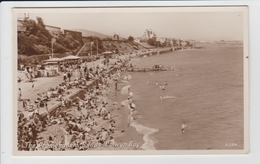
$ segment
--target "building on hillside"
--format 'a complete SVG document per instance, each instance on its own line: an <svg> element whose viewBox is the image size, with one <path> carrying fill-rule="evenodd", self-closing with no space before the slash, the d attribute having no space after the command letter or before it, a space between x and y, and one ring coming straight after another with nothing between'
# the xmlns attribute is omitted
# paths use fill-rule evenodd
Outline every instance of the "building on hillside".
<svg viewBox="0 0 260 164"><path fill-rule="evenodd" d="M114 34L112 39L115 40L119 40L119 38L120 38L118 34Z"/></svg>
<svg viewBox="0 0 260 164"><path fill-rule="evenodd" d="M146 41L155 37L156 39L156 34L150 29L146 29L146 30L143 35L142 37L144 41L145 39Z"/></svg>
<svg viewBox="0 0 260 164"><path fill-rule="evenodd" d="M171 38L165 38L165 46L172 46L171 41L172 41Z"/></svg>
<svg viewBox="0 0 260 164"><path fill-rule="evenodd" d="M49 33L54 35L59 36L61 33L61 28L59 27L57 27L49 25L45 25L45 29L49 31Z"/></svg>
<svg viewBox="0 0 260 164"><path fill-rule="evenodd" d="M23 24L23 20L17 20L17 31L18 33L22 33L26 32L26 28Z"/></svg>
<svg viewBox="0 0 260 164"><path fill-rule="evenodd" d="M201 40L200 42L201 44L205 44L207 42L205 40Z"/></svg>
<svg viewBox="0 0 260 164"><path fill-rule="evenodd" d="M181 44L182 48L187 46L188 44L188 42L186 41L181 41Z"/></svg>
<svg viewBox="0 0 260 164"><path fill-rule="evenodd" d="M82 39L82 32L75 31L69 30L64 29L64 35L66 36L68 32L74 39L81 41Z"/></svg>
<svg viewBox="0 0 260 164"><path fill-rule="evenodd" d="M188 41L190 46L193 48L194 48L195 44L196 41L194 40L190 40Z"/></svg>
<svg viewBox="0 0 260 164"><path fill-rule="evenodd" d="M157 39L155 40L160 42L160 44L164 44L166 40L167 39L160 37L162 38L155 38Z"/></svg>
<svg viewBox="0 0 260 164"><path fill-rule="evenodd" d="M176 44L178 47L182 44L181 43L180 39L178 39L176 40Z"/></svg>

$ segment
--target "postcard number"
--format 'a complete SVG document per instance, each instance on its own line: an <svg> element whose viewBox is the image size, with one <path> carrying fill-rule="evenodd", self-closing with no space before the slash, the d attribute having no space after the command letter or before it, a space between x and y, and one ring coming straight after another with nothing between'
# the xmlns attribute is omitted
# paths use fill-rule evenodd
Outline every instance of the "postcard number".
<svg viewBox="0 0 260 164"><path fill-rule="evenodd" d="M225 146L230 147L235 147L239 145L236 143L226 143Z"/></svg>

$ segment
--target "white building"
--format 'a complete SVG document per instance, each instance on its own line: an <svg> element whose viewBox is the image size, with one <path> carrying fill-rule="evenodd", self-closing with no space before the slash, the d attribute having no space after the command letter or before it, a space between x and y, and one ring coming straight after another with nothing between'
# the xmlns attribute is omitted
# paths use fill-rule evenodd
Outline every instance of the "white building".
<svg viewBox="0 0 260 164"><path fill-rule="evenodd" d="M49 33L50 33L54 35L58 35L57 36L62 33L61 29L62 28L53 26L47 25L45 25L45 29L49 31Z"/></svg>
<svg viewBox="0 0 260 164"><path fill-rule="evenodd" d="M134 42L139 43L140 43L140 40L138 39L134 39Z"/></svg>

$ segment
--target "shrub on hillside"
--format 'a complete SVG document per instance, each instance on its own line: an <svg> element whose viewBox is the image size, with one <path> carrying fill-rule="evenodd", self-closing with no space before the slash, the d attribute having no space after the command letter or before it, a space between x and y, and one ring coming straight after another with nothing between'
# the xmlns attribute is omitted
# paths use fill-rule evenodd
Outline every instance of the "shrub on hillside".
<svg viewBox="0 0 260 164"><path fill-rule="evenodd" d="M127 41L132 42L134 41L134 38L131 36L129 36L127 40Z"/></svg>
<svg viewBox="0 0 260 164"><path fill-rule="evenodd" d="M151 39L148 39L147 43L152 46L154 46L156 41L156 40L149 38Z"/></svg>
<svg viewBox="0 0 260 164"><path fill-rule="evenodd" d="M65 37L62 42L64 46L70 49L74 49L78 47L80 44L73 39L74 38Z"/></svg>
<svg viewBox="0 0 260 164"><path fill-rule="evenodd" d="M36 22L34 20L28 19L27 21L27 19L23 21L23 24L26 28L26 30L29 34L36 35L36 34L38 30Z"/></svg>
<svg viewBox="0 0 260 164"><path fill-rule="evenodd" d="M29 35L28 39L29 39L31 43L36 44L40 43L39 42L39 38L34 35Z"/></svg>
<svg viewBox="0 0 260 164"><path fill-rule="evenodd" d="M32 42L30 42L30 40L26 35L22 34L18 34L18 53L21 54L29 54L27 55L37 54L37 51Z"/></svg>
<svg viewBox="0 0 260 164"><path fill-rule="evenodd" d="M51 53L51 51L48 47L41 45L35 45L37 52L37 54L46 54Z"/></svg>
<svg viewBox="0 0 260 164"><path fill-rule="evenodd" d="M66 51L62 45L58 43L55 43L53 46L53 51L56 53L61 53L66 52Z"/></svg>

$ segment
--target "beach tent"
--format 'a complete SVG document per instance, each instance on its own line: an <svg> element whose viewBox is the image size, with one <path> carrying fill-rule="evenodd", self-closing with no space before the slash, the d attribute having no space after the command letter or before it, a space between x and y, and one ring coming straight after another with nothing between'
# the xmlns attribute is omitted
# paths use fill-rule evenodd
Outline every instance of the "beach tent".
<svg viewBox="0 0 260 164"><path fill-rule="evenodd" d="M72 55L68 55L70 56L63 57L62 59L67 60L75 60L80 59L80 57Z"/></svg>

